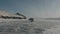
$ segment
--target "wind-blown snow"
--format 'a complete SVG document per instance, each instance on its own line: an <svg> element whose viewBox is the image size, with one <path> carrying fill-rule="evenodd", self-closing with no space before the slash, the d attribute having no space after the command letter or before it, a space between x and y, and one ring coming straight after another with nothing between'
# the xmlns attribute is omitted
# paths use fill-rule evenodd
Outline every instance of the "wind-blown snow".
<svg viewBox="0 0 60 34"><path fill-rule="evenodd" d="M25 20L13 19L8 20L10 19L0 19L0 34L59 34L60 32L60 20L49 20L39 19L35 19L35 21L33 22L28 21L30 20Z"/></svg>
<svg viewBox="0 0 60 34"><path fill-rule="evenodd" d="M60 25L58 25L53 27L49 29L48 29L43 33L46 34L60 34Z"/></svg>

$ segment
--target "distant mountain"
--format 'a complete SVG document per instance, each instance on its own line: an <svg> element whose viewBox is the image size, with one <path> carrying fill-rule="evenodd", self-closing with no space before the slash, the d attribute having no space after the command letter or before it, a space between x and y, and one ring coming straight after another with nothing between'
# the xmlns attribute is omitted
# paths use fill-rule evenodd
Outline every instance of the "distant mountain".
<svg viewBox="0 0 60 34"><path fill-rule="evenodd" d="M19 13L14 14L4 11L0 11L0 18L9 19L26 19L26 16L23 15Z"/></svg>

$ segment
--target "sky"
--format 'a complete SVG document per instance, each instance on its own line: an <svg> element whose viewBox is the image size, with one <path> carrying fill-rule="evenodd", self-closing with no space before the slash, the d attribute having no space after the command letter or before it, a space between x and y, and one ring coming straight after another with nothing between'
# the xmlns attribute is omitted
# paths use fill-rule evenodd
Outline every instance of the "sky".
<svg viewBox="0 0 60 34"><path fill-rule="evenodd" d="M60 0L0 0L0 10L7 10L9 12L14 13L18 12L25 15L25 16L30 17L43 17L43 18L47 17L51 18L51 17L55 18L53 17L60 17Z"/></svg>

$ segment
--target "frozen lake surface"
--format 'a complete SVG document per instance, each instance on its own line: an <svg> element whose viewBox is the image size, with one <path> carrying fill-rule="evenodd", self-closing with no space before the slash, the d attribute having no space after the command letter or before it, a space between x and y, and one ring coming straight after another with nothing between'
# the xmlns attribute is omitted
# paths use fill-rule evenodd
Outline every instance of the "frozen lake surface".
<svg viewBox="0 0 60 34"><path fill-rule="evenodd" d="M11 20L7 19L8 20L0 20L0 34L59 34L60 32L60 20L49 20L39 19L35 19L35 21L33 22L31 22L27 20L17 20L19 19L15 20Z"/></svg>

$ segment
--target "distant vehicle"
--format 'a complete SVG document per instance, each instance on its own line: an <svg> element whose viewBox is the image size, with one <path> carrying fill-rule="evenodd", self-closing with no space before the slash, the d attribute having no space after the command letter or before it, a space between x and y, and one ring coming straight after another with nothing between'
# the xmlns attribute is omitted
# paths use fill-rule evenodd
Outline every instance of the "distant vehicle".
<svg viewBox="0 0 60 34"><path fill-rule="evenodd" d="M29 21L32 22L34 21L34 18L29 18Z"/></svg>

